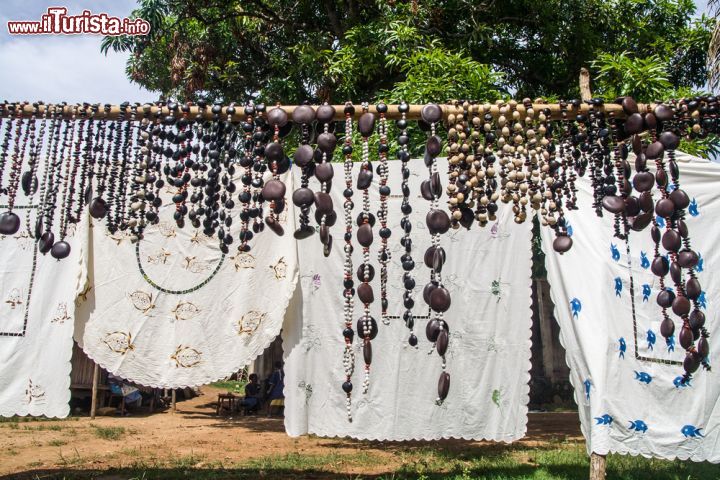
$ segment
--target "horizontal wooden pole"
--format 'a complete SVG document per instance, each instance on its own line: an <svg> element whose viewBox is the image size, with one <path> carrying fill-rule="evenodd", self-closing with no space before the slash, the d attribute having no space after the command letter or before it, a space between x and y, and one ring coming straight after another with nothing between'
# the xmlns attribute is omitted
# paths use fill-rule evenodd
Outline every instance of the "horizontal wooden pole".
<svg viewBox="0 0 720 480"><path fill-rule="evenodd" d="M82 118L83 114L98 119L118 119L121 115L121 109L119 105L101 106L93 115L91 106L75 105L57 105L56 108L61 109L63 117L70 118L74 115L78 118ZM179 109L172 113L167 107L147 104L137 106L136 120L148 117L155 118L159 111L161 117L171 115L180 118L185 114ZM549 109L551 119L558 120L562 118L562 110L560 104L533 103L532 107L536 116L545 109ZM494 104L478 105L470 107L470 112L489 113L496 117L500 116L501 105ZM607 103L595 109L613 115L617 118L626 118L625 113L619 104ZM205 119L213 119L212 105L202 108L192 105L187 117L194 119L199 114ZM590 111L590 105L583 103L577 109L568 103L566 110L568 119L573 119L579 113L586 113ZM413 104L409 106L409 110L405 117L409 120L416 120L421 118L421 111L424 105ZM441 105L446 119L451 114L459 114L463 112L463 107L445 104ZM240 121L245 120L244 105L235 105L235 113L231 116L232 121ZM402 117L398 109L398 105L388 105L387 118L392 119L398 119ZM519 102L513 107L509 107L508 111L518 110L522 119L526 117L527 108ZM24 104L22 108L23 117L31 117L33 112L33 104ZM335 120L344 120L344 105L335 105L336 113ZM640 114L654 110L655 104L638 104ZM12 112L6 107L13 104L6 104L0 113L2 117L16 116L18 111ZM292 113L297 106L283 105L279 108L283 108L292 119ZM37 116L42 116L46 108L51 108L52 105L38 105ZM363 112L362 105L355 105L355 118L359 118ZM227 119L227 106L222 106L221 118ZM368 110L373 113L377 113L376 105L370 105ZM125 111L126 118L130 118L131 112L129 106ZM267 111L276 107L268 105Z"/></svg>

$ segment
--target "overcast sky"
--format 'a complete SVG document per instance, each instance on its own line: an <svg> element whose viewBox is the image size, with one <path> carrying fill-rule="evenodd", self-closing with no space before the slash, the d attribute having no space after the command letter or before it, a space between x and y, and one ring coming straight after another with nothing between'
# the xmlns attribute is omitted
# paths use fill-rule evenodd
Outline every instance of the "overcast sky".
<svg viewBox="0 0 720 480"><path fill-rule="evenodd" d="M86 101L90 102L119 103L123 101L152 101L158 98L156 93L143 90L128 80L125 74L125 63L128 55L111 52L106 56L100 53L101 35L89 35L53 36L49 35L31 36L12 36L7 33L7 20L39 20L49 5L66 5L70 14L80 14L84 8L96 13L106 13L122 18L128 16L136 5L136 0L68 0L64 1L36 0L0 0L0 100L18 101L42 100L46 102L66 101L70 103ZM699 13L705 11L707 0L696 1Z"/></svg>

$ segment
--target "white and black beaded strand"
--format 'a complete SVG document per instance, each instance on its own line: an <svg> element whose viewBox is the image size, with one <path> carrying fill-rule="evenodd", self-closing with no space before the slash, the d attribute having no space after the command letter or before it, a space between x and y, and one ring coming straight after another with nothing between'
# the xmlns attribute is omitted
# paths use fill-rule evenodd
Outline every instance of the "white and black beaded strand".
<svg viewBox="0 0 720 480"><path fill-rule="evenodd" d="M110 105L106 104L103 108L103 117L100 119L93 154L96 159L94 171L92 175L96 182L95 194L88 204L88 209L89 213L93 218L98 219L104 218L108 210L108 204L104 197L106 189L110 155L110 148L112 133L114 128L111 122L108 126L108 121L106 116L110 109Z"/></svg>
<svg viewBox="0 0 720 480"><path fill-rule="evenodd" d="M388 225L388 200L391 190L388 184L389 170L387 159L389 148L387 133L387 123L386 114L388 110L388 106L381 102L376 105L376 109L379 115L378 128L379 143L378 144L378 155L379 161L378 165L379 185L380 207L377 213L377 218L380 225L379 233L380 239L380 247L378 253L378 260L380 267L380 286L381 320L384 325L389 325L388 312L387 286L388 274L388 264L391 259L391 254L388 248L388 240L391 235L391 230Z"/></svg>
<svg viewBox="0 0 720 480"><path fill-rule="evenodd" d="M267 107L263 104L256 104L254 107L256 115L255 118L255 130L253 134L254 147L253 150L253 175L251 183L252 189L252 193L251 197L252 203L249 210L250 216L253 219L252 230L254 234L258 234L264 230L265 224L263 221L263 200L261 192L264 183L263 179L263 175L267 168L264 155L267 141L269 126L265 117Z"/></svg>
<svg viewBox="0 0 720 480"><path fill-rule="evenodd" d="M35 121L31 121L31 133L29 163L30 170L23 173L21 183L28 205L34 205L34 196L38 191L40 184L38 177L38 172L47 123L48 116L49 112L48 108L44 108L40 121L39 130L35 133ZM29 235L37 240L36 229L32 226L30 212L29 210L26 216L26 227ZM42 102L33 104L33 117L37 118L38 109ZM39 218L39 213L35 210L36 220Z"/></svg>
<svg viewBox="0 0 720 480"><path fill-rule="evenodd" d="M348 421L352 422L351 395L353 388L352 380L355 364L355 353L352 345L354 337L353 325L354 309L354 298L355 292L353 278L353 268L352 255L353 251L352 238L353 223L352 212L353 206L352 197L353 193L352 186L353 148L353 119L355 111L352 102L347 102L344 109L345 121L345 132L344 143L342 151L345 157L344 168L345 189L343 193L344 200L343 207L345 227L344 240L344 270L343 289L344 305L343 309L344 317L344 323L343 336L344 340L343 359L343 367L345 378L342 388L346 395L346 410Z"/></svg>
<svg viewBox="0 0 720 480"><path fill-rule="evenodd" d="M319 237L323 247L323 253L325 257L329 257L333 244L333 239L330 233L330 228L336 223L337 215L334 209L332 198L329 194L331 188L334 171L330 162L337 142L336 136L329 131L336 112L334 107L326 103L318 107L316 114L317 122L322 125L322 133L318 134L315 156L317 162L314 173L320 184L320 191L315 193L315 219L319 225Z"/></svg>
<svg viewBox="0 0 720 480"><path fill-rule="evenodd" d="M424 181L421 188L430 194L432 199L430 209L426 217L426 224L432 236L432 245L425 251L424 262L431 270L431 280L424 288L423 297L433 313L433 317L426 326L426 334L429 341L433 343L436 350L442 360L442 371L438 383L438 395L436 402L439 406L445 400L449 392L450 376L446 369L446 360L445 356L449 342L449 328L444 318L444 313L449 309L451 300L449 291L443 285L441 272L446 259L445 252L440 245L440 235L446 233L450 227L450 219L446 211L438 207L439 199L443 189L438 171L436 158L442 151L441 139L436 135L436 126L443 116L442 108L435 104L428 104L421 109L421 118L429 125L431 134L426 143L425 156L425 162L429 169L430 178Z"/></svg>
<svg viewBox="0 0 720 480"><path fill-rule="evenodd" d="M396 155L401 162L401 174L402 178L401 189L403 197L401 208L403 216L399 223L404 233L399 242L406 252L400 257L403 270L403 284L405 291L403 295L403 305L405 309L403 319L409 331L408 343L413 347L417 346L418 340L414 331L415 321L412 310L415 304L413 293L416 283L412 273L415 267L415 262L412 257L412 241L410 235L412 228L412 222L409 217L413 210L410 201L410 188L408 183L410 175L410 171L408 163L410 159L409 144L410 137L407 130L408 124L406 116L410 106L405 102L401 102L398 107L401 118L395 122L400 132L397 139L399 147Z"/></svg>
<svg viewBox="0 0 720 480"><path fill-rule="evenodd" d="M363 314L357 322L357 334L363 345L363 354L365 365L365 374L362 387L363 393L367 393L370 383L370 369L372 361L372 346L371 342L376 336L378 332L378 326L376 320L370 315L370 306L374 300L373 288L370 284L374 275L374 270L370 263L370 247L373 241L373 234L372 227L374 223L374 217L370 212L369 188L372 182L373 175L369 152L369 137L373 134L375 125L375 114L368 112L368 103L363 103L363 113L360 117L358 123L358 129L362 139L362 161L356 185L363 193L363 199L362 212L357 221L359 225L357 232L358 243L362 246L363 262L359 267L357 272L359 279L362 283L357 288L358 297L363 304Z"/></svg>

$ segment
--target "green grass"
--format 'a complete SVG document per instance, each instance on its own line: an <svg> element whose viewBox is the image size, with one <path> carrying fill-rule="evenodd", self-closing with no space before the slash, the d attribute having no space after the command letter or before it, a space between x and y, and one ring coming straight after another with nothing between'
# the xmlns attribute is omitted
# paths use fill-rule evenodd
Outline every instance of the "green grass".
<svg viewBox="0 0 720 480"><path fill-rule="evenodd" d="M94 435L99 438L107 440L119 440L125 433L125 427L104 427L95 425L91 425L94 430Z"/></svg>
<svg viewBox="0 0 720 480"><path fill-rule="evenodd" d="M244 463L226 464L218 462L208 462L204 456L192 455L148 460L138 458L125 468L117 468L102 472L77 470L70 472L52 472L53 476L41 478L96 478L100 473L111 478L157 479L161 480L183 478L210 480L237 478L243 479L310 478L317 480L353 480L357 479L394 480L568 480L588 478L589 462L583 443L552 442L546 446L535 448L501 444L477 445L462 443L409 445L385 443L378 446L392 457L393 461L370 451L339 447L323 454L307 455L296 452L253 459ZM607 480L707 480L720 479L720 466L704 463L674 462L628 456L610 455L608 459ZM66 465L78 465L81 461L77 452L62 457ZM373 475L360 475L347 472L364 470L378 472Z"/></svg>
<svg viewBox="0 0 720 480"><path fill-rule="evenodd" d="M243 393L246 382L242 381L226 380L228 381L220 381L209 384L213 387L226 390L232 392Z"/></svg>
<svg viewBox="0 0 720 480"><path fill-rule="evenodd" d="M55 446L57 447L67 445L68 442L67 441L55 439L48 442L48 445L51 446Z"/></svg>

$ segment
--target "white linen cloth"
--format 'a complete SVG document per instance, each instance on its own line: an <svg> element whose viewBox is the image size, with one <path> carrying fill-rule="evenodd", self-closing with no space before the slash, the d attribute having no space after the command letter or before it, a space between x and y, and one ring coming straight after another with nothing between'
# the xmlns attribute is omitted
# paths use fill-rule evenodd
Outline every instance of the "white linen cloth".
<svg viewBox="0 0 720 480"><path fill-rule="evenodd" d="M162 198L171 203L161 207L159 224L146 228L144 239L134 244L121 232L110 234L101 222L95 221L88 237L88 292L79 309L76 337L89 357L115 375L142 385L164 388L176 388L206 384L226 377L253 361L279 334L286 309L298 278L296 242L292 234L295 229L295 217L290 199L293 177L288 172L283 176L287 186L286 211L279 217L286 233L280 237L268 229L252 239L250 253L237 252L238 213L241 205L239 201L233 210L235 242L223 256L216 238L208 238L188 221L184 228L177 228L172 218L175 207L171 202L172 192L165 191Z"/></svg>
<svg viewBox="0 0 720 480"><path fill-rule="evenodd" d="M0 236L0 263L2 270L0 277L0 376L0 416L28 415L54 417L66 417L69 413L71 360L73 344L73 322L76 296L81 277L81 235L87 224L69 225L66 239L71 246L71 254L60 262L49 254L43 255L37 250L35 239L30 237L29 224L34 231L36 208L25 206L15 206L14 212L21 218L21 229L13 236ZM6 211L7 207L2 205L0 212ZM20 190L18 197L25 198Z"/></svg>
<svg viewBox="0 0 720 480"><path fill-rule="evenodd" d="M447 252L447 262L443 269L444 282L452 296L452 305L445 315L451 333L446 365L451 377L450 393L441 407L435 404L441 360L425 336L428 309L422 298L422 289L429 280L430 271L423 263L423 255L431 240L424 220L430 204L419 196L419 183L429 175L421 159L410 161L413 258L415 262L415 331L419 341L417 348L408 345L409 332L402 319L403 305L401 227L400 161L389 161L391 193L388 222L393 232L388 242L392 253L388 279L390 325L381 322L378 253L380 239L376 223L370 259L375 268L373 313L380 331L372 342L373 356L368 394L362 394L364 364L361 343L356 335L354 343L356 361L352 397L352 422L348 421L342 384L345 380L342 359L344 344L343 290L344 234L343 206L344 174L342 164L336 164L331 193L339 220L331 230L335 244L329 257L325 259L317 234L298 243L301 279L287 315L282 334L285 359L285 427L290 436L309 434L383 440L397 440L453 438L484 439L508 442L521 438L526 432L530 356L531 312L531 223L515 224L510 207L502 205L497 221L482 229L476 226L471 231L453 230L442 236L441 244ZM359 165L353 167L354 209L352 214L353 222L362 210L362 192L354 188ZM362 261L362 250L356 239L357 226L353 226L353 273ZM379 206L378 186L375 180L371 189L371 212L375 215ZM362 305L356 296L352 328L362 314ZM447 160L439 160L439 172L447 172ZM446 186L448 175L441 174Z"/></svg>
<svg viewBox="0 0 720 480"><path fill-rule="evenodd" d="M650 236L650 226L642 232L632 232L629 239L629 251L626 243L612 236L613 216L605 212L603 219L596 217L591 208L593 196L589 177L577 180L579 210L565 214L572 228L573 248L562 256L552 250L553 232L542 227L543 246L556 316L561 328L560 338L566 350L583 432L589 452L604 454L611 452L674 459L720 462L720 414L717 407L720 388L716 372L697 371L689 386L682 386L678 380L684 372L682 366L663 362L683 362L684 351L676 340L671 347L660 333L661 309L655 301L660 284L649 268L654 256L654 244ZM710 362L714 363L718 349L717 305L719 305L719 276L710 274L720 263L720 251L716 248L719 238L717 226L720 213L720 165L678 154L681 186L693 200L686 217L693 248L703 257L698 277L705 292L707 327L710 332ZM680 319L669 311L676 324L676 338L682 324ZM674 286L668 274L665 287Z"/></svg>

